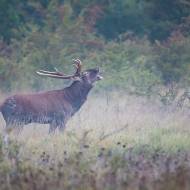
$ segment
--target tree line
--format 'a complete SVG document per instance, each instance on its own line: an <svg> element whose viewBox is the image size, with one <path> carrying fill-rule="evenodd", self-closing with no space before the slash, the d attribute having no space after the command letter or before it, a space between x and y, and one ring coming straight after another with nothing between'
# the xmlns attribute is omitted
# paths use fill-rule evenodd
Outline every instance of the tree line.
<svg viewBox="0 0 190 190"><path fill-rule="evenodd" d="M126 89L131 92L137 92L143 94L147 94L154 85L167 85L171 83L176 83L185 88L189 86L190 78L190 57L189 53L190 47L190 3L186 0L79 0L14 0L0 0L0 83L1 91L7 91L33 88L38 89L52 85L55 86L54 81L47 79L40 79L31 73L40 68L51 69L57 67L67 72L71 71L69 65L73 57L80 57L86 64L86 68L95 65L99 65L104 72L106 79L99 88L119 88ZM63 85L61 82L55 85Z"/></svg>

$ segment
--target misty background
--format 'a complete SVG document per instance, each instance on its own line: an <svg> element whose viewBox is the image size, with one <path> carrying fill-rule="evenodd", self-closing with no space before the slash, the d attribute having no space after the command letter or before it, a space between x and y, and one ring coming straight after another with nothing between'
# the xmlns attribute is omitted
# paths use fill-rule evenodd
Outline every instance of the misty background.
<svg viewBox="0 0 190 190"><path fill-rule="evenodd" d="M80 58L83 62L84 68L89 68L95 66L100 66L105 79L96 87L96 91L123 90L130 94L146 96L158 95L159 97L173 100L179 95L179 91L183 90L182 96L188 92L190 80L190 4L189 0L94 0L26 0L0 0L0 93L4 94L6 93L22 91L37 91L46 89L63 87L69 81L62 81L53 79L41 78L34 73L38 69L52 70L56 67L65 73L69 73L73 72L72 63L72 58Z"/></svg>

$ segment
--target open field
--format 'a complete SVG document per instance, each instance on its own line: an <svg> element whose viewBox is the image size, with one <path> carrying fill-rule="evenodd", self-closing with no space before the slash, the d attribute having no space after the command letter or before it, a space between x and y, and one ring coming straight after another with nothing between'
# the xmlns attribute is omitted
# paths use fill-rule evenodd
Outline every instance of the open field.
<svg viewBox="0 0 190 190"><path fill-rule="evenodd" d="M51 132L56 125L63 127L68 118L85 100L87 94L90 89L90 94L82 109L68 122L63 134L56 130L56 135L48 135L49 125L32 124L27 125L19 136L14 130L9 136L4 136L5 123L0 112L0 190L190 190L190 0L64 0L0 0L0 105L4 98L17 92L23 94L30 92L49 91L56 89L63 89L63 91L55 91L33 96L18 96L8 99L3 109L10 127L12 122L37 121L51 122ZM24 111L27 117L22 116ZM17 120L9 119L17 117ZM99 81L103 76L104 80Z"/></svg>
<svg viewBox="0 0 190 190"><path fill-rule="evenodd" d="M7 147L0 147L0 189L52 189L82 189L107 189L152 190L161 190L165 189L170 190L186 190L190 189L190 133L189 122L190 110L179 110L163 106L155 101L122 95L113 94L110 96L102 95L93 97L91 96L79 113L77 113L69 123L63 134L48 135L48 126L44 125L27 125L18 138L11 134L12 143ZM0 122L1 130L3 130L4 122L0 115Z"/></svg>

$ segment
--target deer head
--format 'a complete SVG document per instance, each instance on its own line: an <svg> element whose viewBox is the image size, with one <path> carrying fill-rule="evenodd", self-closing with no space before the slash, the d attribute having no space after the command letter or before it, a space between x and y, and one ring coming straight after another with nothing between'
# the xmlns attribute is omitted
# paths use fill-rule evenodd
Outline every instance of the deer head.
<svg viewBox="0 0 190 190"><path fill-rule="evenodd" d="M76 71L71 75L65 75L64 73L60 72L55 68L55 71L50 71L40 70L36 72L37 74L41 76L45 76L53 78L64 79L68 79L76 81L79 81L86 84L90 84L92 85L97 81L102 79L104 78L100 75L100 71L99 68L90 69L83 71L82 70L82 63L80 59L74 59L73 62L73 64L76 69Z"/></svg>

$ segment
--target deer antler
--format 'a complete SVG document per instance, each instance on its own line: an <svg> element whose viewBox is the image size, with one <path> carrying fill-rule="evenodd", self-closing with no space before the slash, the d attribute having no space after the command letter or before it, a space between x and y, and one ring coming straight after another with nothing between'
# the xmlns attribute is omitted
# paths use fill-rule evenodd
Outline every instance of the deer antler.
<svg viewBox="0 0 190 190"><path fill-rule="evenodd" d="M40 70L36 72L38 73L49 74L54 75L59 75L60 76L65 75L63 73L59 72L57 68L54 68L55 71L50 71Z"/></svg>
<svg viewBox="0 0 190 190"><path fill-rule="evenodd" d="M73 59L74 64L73 62L73 64L76 69L75 75L78 76L80 76L82 69L82 64L80 59Z"/></svg>
<svg viewBox="0 0 190 190"><path fill-rule="evenodd" d="M74 78L78 76L80 76L82 68L82 64L80 60L81 59L74 59L73 62L74 62L73 65L75 66L76 70L76 72L72 75L66 75L60 72L59 72L57 68L55 68L55 71L50 71L42 70L36 71L37 74L41 76L45 76L53 78L66 79L70 79Z"/></svg>

